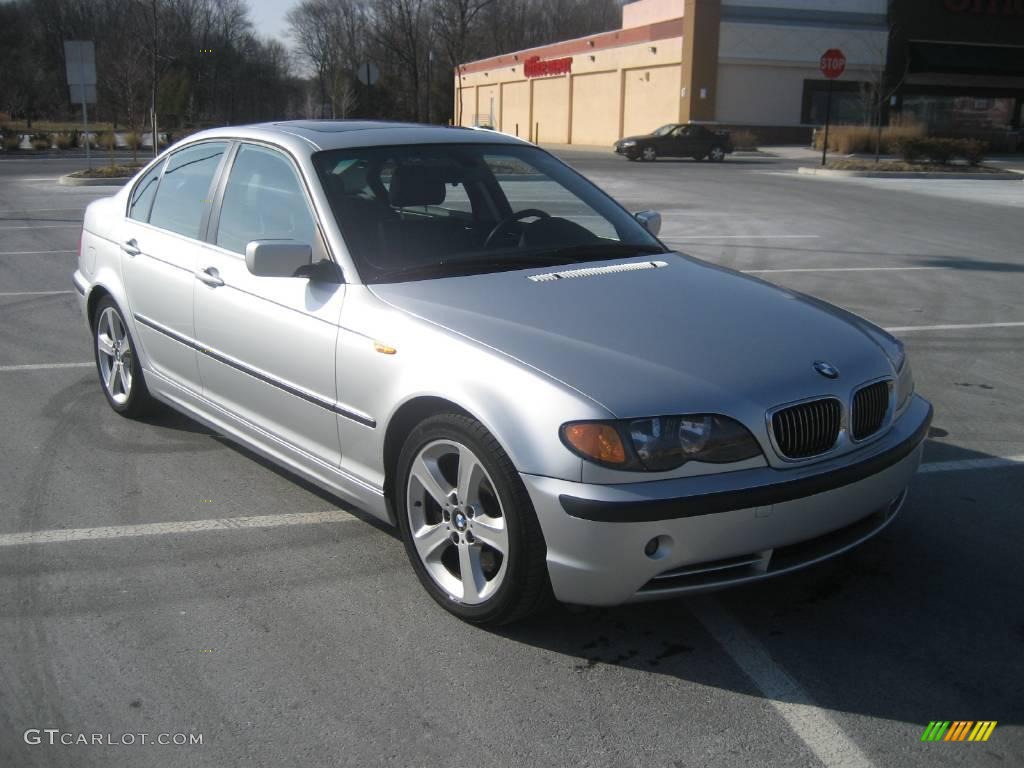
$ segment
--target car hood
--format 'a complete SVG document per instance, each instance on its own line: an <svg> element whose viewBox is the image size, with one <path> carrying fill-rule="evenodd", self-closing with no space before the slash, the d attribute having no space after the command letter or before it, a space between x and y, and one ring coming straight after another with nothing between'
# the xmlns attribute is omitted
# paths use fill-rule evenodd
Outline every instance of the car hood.
<svg viewBox="0 0 1024 768"><path fill-rule="evenodd" d="M392 306L505 353L583 393L620 418L688 412L763 414L766 408L811 396L834 394L845 398L855 384L894 373L882 345L893 338L863 319L825 303L736 272L675 253L539 269L532 269L371 286L372 292ZM655 268L534 281L528 277L547 273L643 262L665 265ZM841 371L838 379L830 380L813 370L814 361L825 360Z"/></svg>
<svg viewBox="0 0 1024 768"><path fill-rule="evenodd" d="M647 135L642 135L626 136L621 139L616 143L621 143L627 141L637 141L651 139L656 137L652 134L645 134Z"/></svg>

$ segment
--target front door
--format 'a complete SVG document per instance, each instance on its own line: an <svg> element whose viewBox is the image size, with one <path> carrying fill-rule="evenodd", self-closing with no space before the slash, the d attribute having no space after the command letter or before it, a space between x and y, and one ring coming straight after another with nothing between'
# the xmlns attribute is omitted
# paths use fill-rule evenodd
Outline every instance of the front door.
<svg viewBox="0 0 1024 768"><path fill-rule="evenodd" d="M219 141L196 144L176 152L145 174L132 191L128 214L120 231L119 244L122 251L122 271L136 339L153 371L196 391L200 389L195 350L191 344L194 337L193 301L196 261L211 206L211 188L228 145Z"/></svg>
<svg viewBox="0 0 1024 768"><path fill-rule="evenodd" d="M199 256L196 275L196 332L200 347L198 361L205 397L282 441L335 467L341 462L336 412L335 354L345 285L295 277L256 277L247 270L244 254L248 241L278 239L313 245L314 258L327 255L303 182L289 157L277 150L255 144L242 143L235 154L208 239Z"/></svg>

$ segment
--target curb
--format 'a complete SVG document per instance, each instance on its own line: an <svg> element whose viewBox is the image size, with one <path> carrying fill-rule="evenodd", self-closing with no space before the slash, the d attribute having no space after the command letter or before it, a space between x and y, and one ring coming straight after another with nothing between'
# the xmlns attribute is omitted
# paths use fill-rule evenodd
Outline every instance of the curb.
<svg viewBox="0 0 1024 768"><path fill-rule="evenodd" d="M959 180L1013 180L1017 181L1024 180L1024 175L1010 171L993 173L961 172L895 172L873 171L841 170L807 167L798 167L798 173L802 175L813 175L837 178L876 178L899 179L936 179Z"/></svg>
<svg viewBox="0 0 1024 768"><path fill-rule="evenodd" d="M134 176L115 178L91 178L77 177L72 174L66 174L58 178L57 184L65 186L122 186L128 182Z"/></svg>

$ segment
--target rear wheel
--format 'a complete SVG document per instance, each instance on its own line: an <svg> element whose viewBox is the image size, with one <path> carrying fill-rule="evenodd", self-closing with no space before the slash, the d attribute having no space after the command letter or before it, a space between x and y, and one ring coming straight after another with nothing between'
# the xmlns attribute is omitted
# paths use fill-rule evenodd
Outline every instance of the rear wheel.
<svg viewBox="0 0 1024 768"><path fill-rule="evenodd" d="M148 391L138 358L135 352L135 345L121 312L112 298L106 296L98 302L93 318L94 354L98 373L105 396L111 408L125 417L134 418L146 413L154 402Z"/></svg>
<svg viewBox="0 0 1024 768"><path fill-rule="evenodd" d="M395 505L401 535L414 570L429 594L444 608L464 620L478 624L503 624L522 618L541 606L549 591L543 538L531 501L515 468L496 440L479 422L459 414L445 414L429 418L414 430L403 447L398 464Z"/></svg>
<svg viewBox="0 0 1024 768"><path fill-rule="evenodd" d="M651 162L657 159L658 154L656 149L652 146L645 146L641 151L641 156L644 161Z"/></svg>

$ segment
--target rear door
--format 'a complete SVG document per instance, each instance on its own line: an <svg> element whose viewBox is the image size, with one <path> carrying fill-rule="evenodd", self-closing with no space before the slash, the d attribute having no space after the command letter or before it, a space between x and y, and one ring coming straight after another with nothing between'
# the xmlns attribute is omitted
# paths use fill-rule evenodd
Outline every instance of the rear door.
<svg viewBox="0 0 1024 768"><path fill-rule="evenodd" d="M196 268L196 334L200 345L199 366L205 397L276 437L335 467L341 460L336 414L344 411L337 403L335 358L339 319L346 286L305 277L256 277L247 270L244 256L247 243L253 240L280 239L313 246L314 260L329 258L301 175L290 157L275 148L253 143L240 143L230 161L230 169L219 193L219 208L212 219L207 243L201 247Z"/></svg>
<svg viewBox="0 0 1024 768"><path fill-rule="evenodd" d="M128 215L121 231L122 269L130 312L134 321L135 335L152 370L198 392L200 387L194 346L193 298L196 261L210 213L213 184L228 146L223 140L189 145L172 154L142 177L130 195Z"/></svg>

